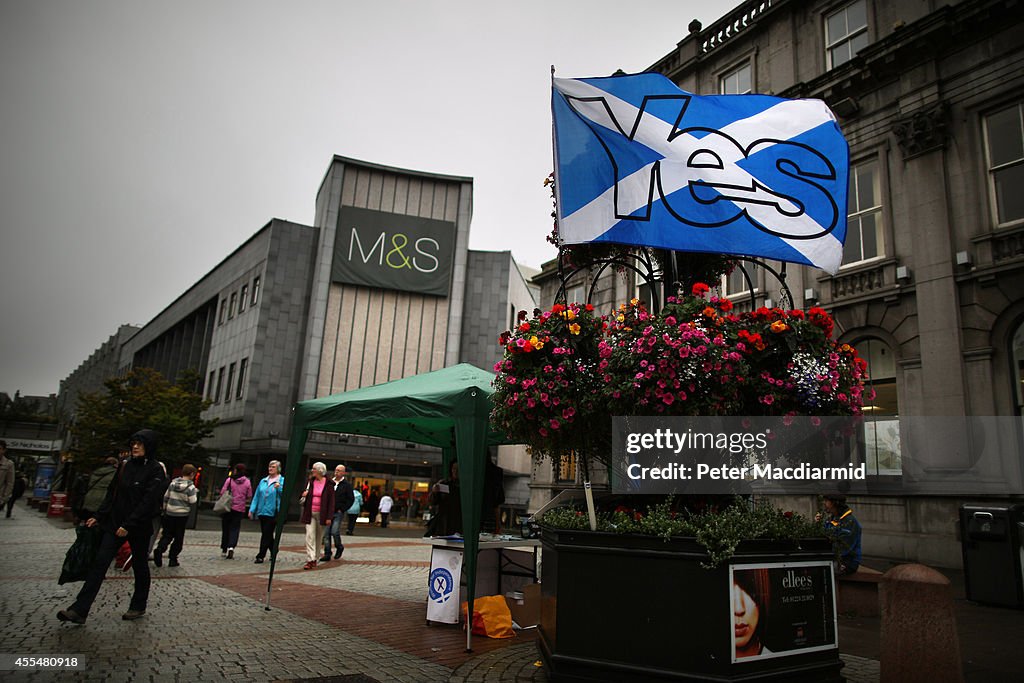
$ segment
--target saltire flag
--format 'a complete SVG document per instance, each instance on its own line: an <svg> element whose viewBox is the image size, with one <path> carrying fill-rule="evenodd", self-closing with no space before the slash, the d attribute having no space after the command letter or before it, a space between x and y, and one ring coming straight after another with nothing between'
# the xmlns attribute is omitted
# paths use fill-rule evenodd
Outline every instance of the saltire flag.
<svg viewBox="0 0 1024 683"><path fill-rule="evenodd" d="M564 243L609 242L678 250L762 257L815 266L835 275L841 263L846 232L849 150L832 112L819 100L789 100L760 94L700 96L683 91L661 74L646 74L580 79L553 79L552 99L559 233Z"/></svg>

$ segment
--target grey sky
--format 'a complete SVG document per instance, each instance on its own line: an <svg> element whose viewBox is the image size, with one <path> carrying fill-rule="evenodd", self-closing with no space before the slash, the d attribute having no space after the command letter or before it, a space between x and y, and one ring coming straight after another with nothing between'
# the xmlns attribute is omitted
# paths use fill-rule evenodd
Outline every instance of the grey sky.
<svg viewBox="0 0 1024 683"><path fill-rule="evenodd" d="M323 2L0 0L0 391L47 395L122 323L144 324L273 217L312 224L317 190L333 154L404 168L474 177L475 200L470 245L473 249L511 250L519 262L536 267L556 254L543 238L550 230L550 197L541 182L552 169L549 100L550 64L564 77L607 75L615 70L641 71L674 48L694 17L707 24L736 4L662 0L626 4L602 0L490 2Z"/></svg>

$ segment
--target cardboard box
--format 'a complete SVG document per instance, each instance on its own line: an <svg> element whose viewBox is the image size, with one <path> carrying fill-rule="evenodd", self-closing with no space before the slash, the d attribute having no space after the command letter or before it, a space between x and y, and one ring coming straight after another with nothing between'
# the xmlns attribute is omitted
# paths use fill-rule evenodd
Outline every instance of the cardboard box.
<svg viewBox="0 0 1024 683"><path fill-rule="evenodd" d="M540 583L532 583L524 586L521 591L507 593L505 597L515 623L524 628L539 624L540 611L541 587Z"/></svg>

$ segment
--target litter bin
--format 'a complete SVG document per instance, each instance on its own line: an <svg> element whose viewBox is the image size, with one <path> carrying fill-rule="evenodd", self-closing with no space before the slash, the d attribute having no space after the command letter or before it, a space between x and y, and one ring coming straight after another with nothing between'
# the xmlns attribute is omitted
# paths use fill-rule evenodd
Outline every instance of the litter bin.
<svg viewBox="0 0 1024 683"><path fill-rule="evenodd" d="M975 506L965 505L960 507L960 521L966 596L970 601L1024 609L1024 570L1022 566L1022 554L1024 550L1024 506Z"/></svg>

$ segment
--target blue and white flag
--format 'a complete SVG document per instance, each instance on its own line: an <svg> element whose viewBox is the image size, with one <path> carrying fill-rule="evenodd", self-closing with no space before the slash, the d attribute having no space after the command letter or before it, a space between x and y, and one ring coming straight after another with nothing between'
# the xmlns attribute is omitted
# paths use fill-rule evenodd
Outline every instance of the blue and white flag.
<svg viewBox="0 0 1024 683"><path fill-rule="evenodd" d="M651 73L627 76L553 80L552 104L555 132L556 187L559 234L565 243L610 242L679 250L763 257L814 266L834 274L840 266L846 231L849 149L832 113L820 100L790 100L764 95L697 96L683 91L661 74Z"/></svg>

